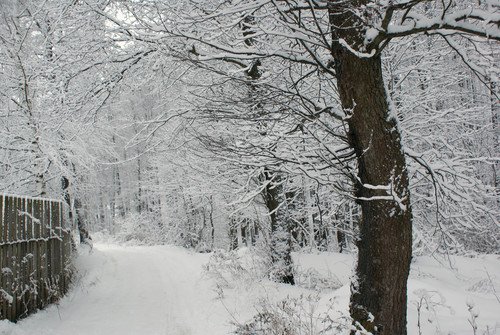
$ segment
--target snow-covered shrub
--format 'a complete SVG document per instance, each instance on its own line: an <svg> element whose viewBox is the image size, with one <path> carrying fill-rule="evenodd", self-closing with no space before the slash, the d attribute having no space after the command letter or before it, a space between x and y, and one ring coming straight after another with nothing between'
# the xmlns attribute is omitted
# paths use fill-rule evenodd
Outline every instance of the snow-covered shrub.
<svg viewBox="0 0 500 335"><path fill-rule="evenodd" d="M241 248L239 249L230 251L220 250L214 251L210 258L209 262L205 266L205 270L208 276L215 279L216 282L219 287L228 288L232 288L235 283L244 283L248 281L259 281L267 277L269 262L266 258L250 249L246 248Z"/></svg>
<svg viewBox="0 0 500 335"><path fill-rule="evenodd" d="M257 313L249 322L242 324L236 324L237 328L234 334L241 335L335 335L347 333L351 327L351 320L347 317L338 317L333 316L333 303L325 309L320 309L320 299L319 295L302 295L297 298L286 297L288 298L273 303L267 299L262 299L256 307Z"/></svg>
<svg viewBox="0 0 500 335"><path fill-rule="evenodd" d="M324 275L312 268L302 271L296 268L294 272L295 276L296 285L305 288L319 291L324 290L334 290L339 288L343 285L339 278L332 273L328 273L328 275Z"/></svg>
<svg viewBox="0 0 500 335"><path fill-rule="evenodd" d="M175 245L196 250L198 252L210 252L212 248L211 243L207 240L210 238L205 236L209 234L208 229L202 229L197 226L189 226L186 219L178 218L165 221L158 212L153 211L139 213L135 212L122 217L116 217L113 232L103 231L98 232L96 236L101 240L111 238L125 243L152 245L165 244Z"/></svg>
<svg viewBox="0 0 500 335"><path fill-rule="evenodd" d="M123 242L131 242L151 245L156 244L160 244L168 242L169 236L168 231L165 226L163 226L159 220L155 219L154 215L150 215L147 213L131 213L125 217L116 219L118 228L116 235L119 240Z"/></svg>

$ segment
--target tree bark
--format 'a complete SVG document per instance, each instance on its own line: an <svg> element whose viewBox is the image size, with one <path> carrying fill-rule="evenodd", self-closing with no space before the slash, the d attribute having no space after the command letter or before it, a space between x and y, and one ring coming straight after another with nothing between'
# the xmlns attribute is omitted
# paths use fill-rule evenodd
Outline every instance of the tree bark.
<svg viewBox="0 0 500 335"><path fill-rule="evenodd" d="M406 335L407 281L410 267L412 240L412 217L409 196L409 184L401 138L395 113L391 108L382 75L381 56L362 57L348 49L361 49L364 41L363 23L351 6L361 7L364 3L361 1L348 3L332 3L330 10L330 18L333 34L333 43L332 54L335 60L335 68L341 104L348 118L349 134L349 142L356 152L358 168L357 177L355 181L356 195L361 207L360 237L357 243L359 252L356 273L357 277L351 287L350 312L355 325L375 334ZM345 43L349 44L350 48L345 47Z"/></svg>
<svg viewBox="0 0 500 335"><path fill-rule="evenodd" d="M493 135L493 142L492 149L493 147L493 152L491 156L496 157L500 157L500 134L499 136L500 128L499 126L500 122L500 104L497 97L500 92L498 88L498 82L490 78L489 86L490 90L491 121L492 125ZM492 164L492 174L493 184L495 191L497 201L496 202L498 208L500 208L500 163L498 160Z"/></svg>
<svg viewBox="0 0 500 335"><path fill-rule="evenodd" d="M289 221L284 214L283 210L280 206L284 200L285 195L280 176L270 171L265 171L264 175L268 183L265 189L265 203L270 215L271 227L271 260L273 268L270 274L272 279L278 282L294 285L295 283L293 272L293 262L291 256L291 230L289 226Z"/></svg>

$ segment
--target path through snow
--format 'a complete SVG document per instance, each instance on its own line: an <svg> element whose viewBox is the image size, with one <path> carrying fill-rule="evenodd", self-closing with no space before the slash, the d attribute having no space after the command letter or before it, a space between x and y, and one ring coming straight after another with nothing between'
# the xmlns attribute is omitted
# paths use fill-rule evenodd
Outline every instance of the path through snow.
<svg viewBox="0 0 500 335"><path fill-rule="evenodd" d="M179 248L162 246L152 247L125 247L114 245L96 244L92 256L80 256L78 267L83 274L75 289L56 306L52 306L15 325L5 321L0 323L0 335L25 335L29 334L50 335L113 335L142 334L189 335L226 334L229 330L228 314L220 302L216 300L208 279L203 277L202 265L208 260L207 255L194 254Z"/></svg>
<svg viewBox="0 0 500 335"><path fill-rule="evenodd" d="M16 324L5 321L0 321L0 335L229 335L234 329L230 321L242 322L250 320L256 312L261 300L277 302L288 297L314 297L319 293L299 287L273 283L267 280L258 280L252 269L238 269L237 278L227 278L232 285L214 292L215 280L204 275L203 266L208 262L210 255L191 252L180 248L165 246L127 246L96 244L91 255L83 253L75 263L80 272L71 291L60 302ZM500 255L482 255L475 257L452 256L453 269L438 259L430 257L417 257L413 260L408 289L408 330L410 335L426 334L441 334L465 335L472 334L470 306L474 305L473 314L478 316L476 334L500 335ZM304 284L333 283L341 287L337 290L324 290L320 292L321 300L316 304L302 306L299 310L315 310L320 316L327 312L331 320L341 320L339 316L347 314L349 297L349 279L353 262L353 255L330 253L314 253L310 254L293 254ZM254 264L246 248L237 252L243 263ZM420 306L421 329L417 328L419 314L416 306ZM315 319L316 325L321 326L321 319ZM281 303L272 306L285 306Z"/></svg>

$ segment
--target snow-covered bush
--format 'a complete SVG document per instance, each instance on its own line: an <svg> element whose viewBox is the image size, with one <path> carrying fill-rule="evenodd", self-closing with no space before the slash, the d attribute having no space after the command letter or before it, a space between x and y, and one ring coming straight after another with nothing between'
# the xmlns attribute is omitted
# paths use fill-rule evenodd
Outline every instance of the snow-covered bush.
<svg viewBox="0 0 500 335"><path fill-rule="evenodd" d="M233 288L234 284L241 283L259 281L267 277L269 266L269 260L260 254L254 252L250 249L246 248L229 251L219 250L214 251L210 258L209 262L205 266L205 271L207 275L215 280L218 287L225 288Z"/></svg>
<svg viewBox="0 0 500 335"><path fill-rule="evenodd" d="M328 273L328 275L324 275L312 268L302 271L296 268L294 273L295 275L296 285L307 289L318 290L316 291L325 290L334 290L339 288L343 285L339 278L332 273Z"/></svg>
<svg viewBox="0 0 500 335"><path fill-rule="evenodd" d="M116 235L119 241L125 242L129 242L152 245L155 244L161 244L170 242L171 234L169 234L169 230L158 220L153 215L149 215L146 213L131 213L125 217L116 219L118 228Z"/></svg>
<svg viewBox="0 0 500 335"><path fill-rule="evenodd" d="M302 295L297 298L288 297L277 302L272 302L267 299L262 299L256 307L257 313L249 322L242 324L236 324L237 328L234 334L241 335L334 335L347 333L351 327L351 320L347 317L337 317L333 316L333 303L325 309L320 308L320 299L319 295Z"/></svg>

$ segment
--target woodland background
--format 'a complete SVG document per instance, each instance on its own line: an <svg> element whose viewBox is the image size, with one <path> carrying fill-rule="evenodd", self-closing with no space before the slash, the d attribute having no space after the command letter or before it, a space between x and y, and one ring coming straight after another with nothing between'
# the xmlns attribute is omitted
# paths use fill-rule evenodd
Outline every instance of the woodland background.
<svg viewBox="0 0 500 335"><path fill-rule="evenodd" d="M267 33L263 27L276 17L256 11L243 15L240 21L223 21L230 9L242 4L188 1L125 1L91 0L81 1L51 0L39 1L7 0L0 3L0 192L68 200L81 229L147 244L173 244L204 252L248 246L267 251L272 257L270 274L277 270L276 253L288 266L285 254L291 250L355 252L360 218L359 199L355 195L356 153L349 147L347 118L341 112L337 83L320 64L278 54L236 56L210 44L217 39L230 43L239 36L239 46L265 45L266 50L283 50L285 41L292 50L295 43L315 38ZM470 255L500 252L500 159L498 79L500 52L498 42L466 34L444 34L438 30L398 38L386 46L381 54L385 84L398 120L407 167L413 213L413 255L427 255L435 253ZM419 10L425 14L443 11L443 3L421 2ZM272 224L273 215L286 223L277 231L289 235L274 242ZM479 4L495 18L498 13L498 2ZM469 3L456 1L452 8L468 7ZM221 20L213 19L219 9Z"/></svg>

